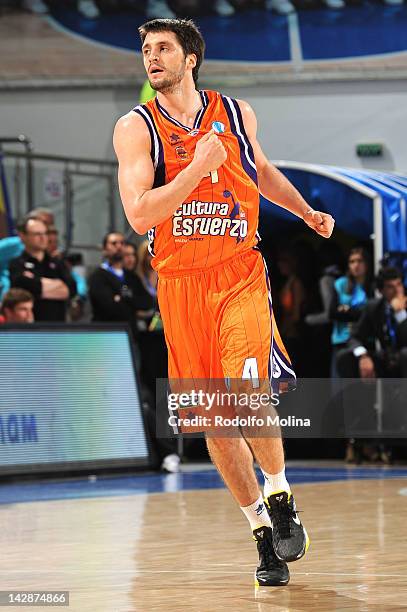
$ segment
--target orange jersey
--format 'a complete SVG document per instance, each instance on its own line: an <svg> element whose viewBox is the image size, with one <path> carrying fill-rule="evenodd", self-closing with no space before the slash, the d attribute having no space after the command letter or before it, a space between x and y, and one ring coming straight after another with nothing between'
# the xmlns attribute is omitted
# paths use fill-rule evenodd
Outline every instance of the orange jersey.
<svg viewBox="0 0 407 612"><path fill-rule="evenodd" d="M257 244L258 240L259 193L257 183L257 174L253 151L244 128L241 112L237 101L214 91L200 91L202 107L198 112L192 128L183 125L169 115L156 99L132 109L146 121L151 140L151 155L155 171L154 187L159 187L172 181L193 159L197 141L213 128L218 135L227 150L227 159L218 170L203 178L199 184L186 200L170 218L148 231L150 251L153 256L152 265L160 274L176 275L217 265L243 253Z"/></svg>

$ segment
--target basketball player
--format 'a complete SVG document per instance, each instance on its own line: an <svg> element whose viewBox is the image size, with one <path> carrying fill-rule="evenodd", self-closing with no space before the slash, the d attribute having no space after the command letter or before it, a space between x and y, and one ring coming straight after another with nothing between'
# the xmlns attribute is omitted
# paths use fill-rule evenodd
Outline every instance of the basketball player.
<svg viewBox="0 0 407 612"><path fill-rule="evenodd" d="M158 298L169 354L169 379L266 379L274 390L280 379L289 383L295 376L275 323L269 299L269 282L263 259L257 247L258 233L259 193L303 219L306 224L320 235L329 239L335 222L330 215L312 210L298 192L266 158L256 138L256 116L248 104L213 91L200 91L195 87L204 52L204 40L192 20L156 19L139 27L145 68L152 88L158 93L155 99L137 107L119 119L115 129L114 144L119 163L119 187L127 219L137 234L148 233L153 267L158 271ZM290 486L286 479L281 435L270 437L265 431L263 436L207 436L207 445L212 460L250 524L260 557L255 576L255 583L263 586L285 585L290 580L286 562L302 558L308 546L308 537L299 519ZM264 500L253 467L253 455L264 474Z"/></svg>

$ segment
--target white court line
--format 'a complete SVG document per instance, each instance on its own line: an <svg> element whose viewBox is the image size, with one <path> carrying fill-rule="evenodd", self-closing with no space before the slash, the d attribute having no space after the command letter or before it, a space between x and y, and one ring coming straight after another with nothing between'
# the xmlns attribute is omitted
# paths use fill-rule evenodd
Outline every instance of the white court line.
<svg viewBox="0 0 407 612"><path fill-rule="evenodd" d="M297 13L293 13L288 15L288 25L290 46L292 62L295 71L298 72L302 70L303 66L303 58L299 25L298 17Z"/></svg>

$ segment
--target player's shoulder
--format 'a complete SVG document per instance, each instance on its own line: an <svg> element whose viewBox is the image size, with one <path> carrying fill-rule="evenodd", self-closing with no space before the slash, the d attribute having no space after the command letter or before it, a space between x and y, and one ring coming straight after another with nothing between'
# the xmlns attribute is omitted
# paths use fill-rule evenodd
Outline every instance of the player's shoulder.
<svg viewBox="0 0 407 612"><path fill-rule="evenodd" d="M252 107L247 101L240 99L236 99L236 103L237 103L243 116L248 118L255 117L255 115L254 111Z"/></svg>
<svg viewBox="0 0 407 612"><path fill-rule="evenodd" d="M119 130L121 132L126 132L138 130L143 129L143 125L146 130L147 130L145 119L143 117L141 112L138 112L139 109L142 109L142 105L141 105L134 108L122 116L117 120L115 129Z"/></svg>
<svg viewBox="0 0 407 612"><path fill-rule="evenodd" d="M132 141L133 143L148 142L150 138L148 128L145 120L142 114L136 111L142 107L141 105L133 109L119 118L116 123L114 130L114 142L117 143Z"/></svg>

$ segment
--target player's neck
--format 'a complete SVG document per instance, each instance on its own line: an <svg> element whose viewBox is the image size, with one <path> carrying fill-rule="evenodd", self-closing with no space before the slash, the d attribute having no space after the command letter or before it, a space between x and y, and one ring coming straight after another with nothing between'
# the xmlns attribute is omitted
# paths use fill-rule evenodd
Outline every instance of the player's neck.
<svg viewBox="0 0 407 612"><path fill-rule="evenodd" d="M26 247L25 249L28 254L32 257L38 260L38 261L42 261L44 259L45 255L45 251L43 250L39 250L28 248Z"/></svg>
<svg viewBox="0 0 407 612"><path fill-rule="evenodd" d="M194 82L190 83L180 83L178 88L173 91L165 94L158 92L157 95L158 101L172 117L180 122L184 125L192 127L197 113L201 107L202 103L199 92L196 90Z"/></svg>

